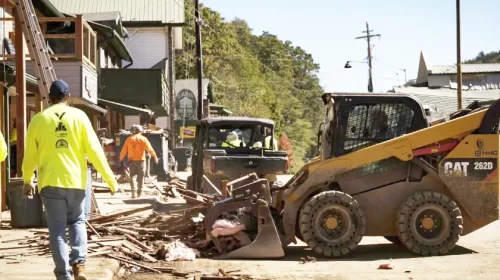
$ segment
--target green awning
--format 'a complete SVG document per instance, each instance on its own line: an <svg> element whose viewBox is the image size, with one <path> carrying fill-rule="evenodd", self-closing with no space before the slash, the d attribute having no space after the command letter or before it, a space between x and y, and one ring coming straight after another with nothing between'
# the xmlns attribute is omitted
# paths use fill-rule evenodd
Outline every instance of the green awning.
<svg viewBox="0 0 500 280"><path fill-rule="evenodd" d="M110 43L117 52L120 57L124 60L129 62L133 62L132 56L127 48L120 35L111 27L94 22L88 21L88 23L97 33L101 33L106 39L110 39Z"/></svg>
<svg viewBox="0 0 500 280"><path fill-rule="evenodd" d="M121 113L125 115L132 115L145 114L150 116L154 114L153 111L129 105L111 101L99 98L98 99L98 103L100 103L106 106L108 106Z"/></svg>

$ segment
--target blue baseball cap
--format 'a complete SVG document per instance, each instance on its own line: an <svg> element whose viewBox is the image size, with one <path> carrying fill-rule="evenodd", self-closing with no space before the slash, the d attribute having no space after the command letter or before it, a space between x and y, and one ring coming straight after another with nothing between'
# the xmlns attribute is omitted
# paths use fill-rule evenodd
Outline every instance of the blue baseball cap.
<svg viewBox="0 0 500 280"><path fill-rule="evenodd" d="M62 80L56 80L51 84L50 89L50 93L48 94L55 96L60 96L64 97L69 95L69 87L67 83Z"/></svg>

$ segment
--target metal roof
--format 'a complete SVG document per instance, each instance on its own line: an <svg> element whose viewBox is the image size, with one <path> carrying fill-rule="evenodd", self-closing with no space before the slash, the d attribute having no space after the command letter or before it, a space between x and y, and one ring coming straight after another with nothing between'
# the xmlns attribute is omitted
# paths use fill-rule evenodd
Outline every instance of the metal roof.
<svg viewBox="0 0 500 280"><path fill-rule="evenodd" d="M89 13L85 13L83 14L83 18L88 21L92 21L96 22L103 21L116 21L120 20L121 16L119 11L114 11L110 12L103 12Z"/></svg>
<svg viewBox="0 0 500 280"><path fill-rule="evenodd" d="M184 0L49 0L59 11L66 13L77 14L107 12L119 12L123 16L122 21L127 22L144 22L159 23L167 25L177 25L184 24L185 20L184 9Z"/></svg>
<svg viewBox="0 0 500 280"><path fill-rule="evenodd" d="M270 126L274 126L274 122L272 120L268 119L260 118L240 117L236 117L232 116L234 117L211 117L203 119L200 121L204 124L218 124L222 125L229 124L250 125L258 125L260 124Z"/></svg>
<svg viewBox="0 0 500 280"><path fill-rule="evenodd" d="M462 64L462 73L468 74L479 73L500 73L500 63L487 63L485 64ZM457 70L455 65L436 65L438 66L433 66L428 70L428 74L438 75L451 74L456 74Z"/></svg>
<svg viewBox="0 0 500 280"><path fill-rule="evenodd" d="M424 105L428 105L432 110L436 110L436 117L444 117L456 111L458 102L456 90L443 88L439 89L431 89L424 87L395 87L394 90L397 93L411 94L416 98ZM472 91L462 90L462 108L466 107L471 103L477 100L480 101L495 100L500 98L500 90L490 90Z"/></svg>

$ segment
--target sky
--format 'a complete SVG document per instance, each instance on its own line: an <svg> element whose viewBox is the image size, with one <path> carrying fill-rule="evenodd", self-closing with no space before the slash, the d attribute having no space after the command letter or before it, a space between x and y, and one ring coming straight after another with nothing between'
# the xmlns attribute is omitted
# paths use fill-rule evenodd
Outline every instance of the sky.
<svg viewBox="0 0 500 280"><path fill-rule="evenodd" d="M344 69L346 61L364 61L367 56L367 41L354 37L363 36L367 21L374 34L381 34L381 37L372 39L374 92L386 91L405 81L405 71L408 80L415 79L418 71L419 58L422 51L428 65L453 65L456 61L456 0L421 0L417 1L403 0L310 0L306 1L290 0L200 0L201 3L220 13L227 21L237 18L246 20L256 36L265 31L277 35L280 40L287 40L311 53L314 59L321 67L319 74L321 86L328 92L338 92L367 91L368 73L368 64L359 62L352 62L352 68ZM500 50L500 15L500 0L461 0L461 49L462 60L474 58L481 51L487 52Z"/></svg>

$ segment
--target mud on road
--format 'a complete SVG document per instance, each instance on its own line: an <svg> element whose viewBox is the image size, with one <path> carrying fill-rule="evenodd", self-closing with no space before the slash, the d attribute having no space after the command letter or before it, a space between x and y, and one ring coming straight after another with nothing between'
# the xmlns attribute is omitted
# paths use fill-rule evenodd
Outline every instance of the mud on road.
<svg viewBox="0 0 500 280"><path fill-rule="evenodd" d="M174 266L183 270L197 270L207 273L215 273L220 268L227 270L240 270L258 278L284 280L314 279L319 280L358 280L362 279L389 280L437 280L466 279L483 280L500 279L500 221L461 238L458 244L448 255L435 257L419 257L410 253L400 245L390 243L383 238L365 237L361 242L358 248L350 255L341 259L328 259L320 258L306 247L301 245L288 247L286 251L287 255L284 259L276 260L222 260L198 259L193 262L178 262L161 264L165 266ZM138 273L131 275L127 275L121 278L127 280L187 279L183 277L178 278L165 274L159 275ZM300 264L300 258L313 255L318 260L314 263ZM391 270L378 270L379 264L391 261L395 268Z"/></svg>

